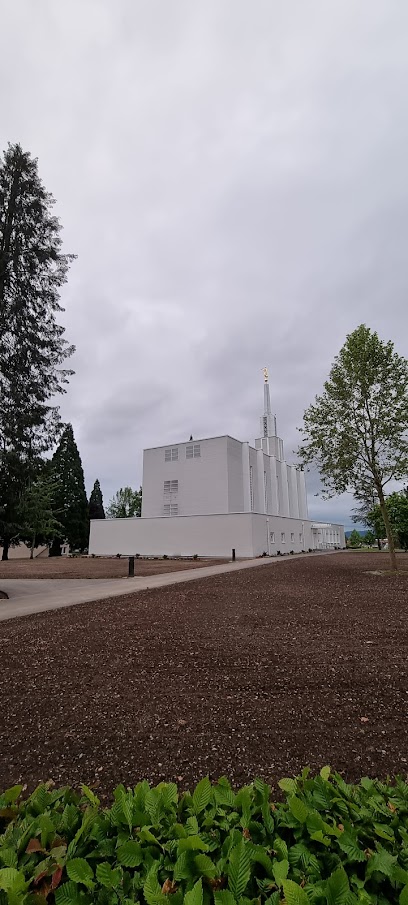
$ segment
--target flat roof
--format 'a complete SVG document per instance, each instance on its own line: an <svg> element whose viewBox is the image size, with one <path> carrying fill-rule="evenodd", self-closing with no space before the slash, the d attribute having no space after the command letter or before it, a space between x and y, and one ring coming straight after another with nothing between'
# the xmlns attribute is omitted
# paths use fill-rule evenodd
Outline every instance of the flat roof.
<svg viewBox="0 0 408 905"><path fill-rule="evenodd" d="M178 446L185 446L218 439L231 439L235 442L242 443L247 441L240 441L230 435L221 435L213 437L201 438L195 438L192 440L176 442L171 442L155 447L149 447L144 449L143 452L156 449L166 449Z"/></svg>

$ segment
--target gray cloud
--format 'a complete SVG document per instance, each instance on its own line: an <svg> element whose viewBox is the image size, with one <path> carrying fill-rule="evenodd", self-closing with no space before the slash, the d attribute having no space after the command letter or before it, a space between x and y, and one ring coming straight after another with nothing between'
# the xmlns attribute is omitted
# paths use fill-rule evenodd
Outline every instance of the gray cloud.
<svg viewBox="0 0 408 905"><path fill-rule="evenodd" d="M40 174L56 198L67 250L79 253L63 296L68 337L77 344L75 375L62 405L64 417L72 421L83 458L88 486L99 476L106 499L122 484L141 481L141 449L149 445L228 432L243 440L256 437L262 397L261 367L268 363L280 431L289 454L297 447L303 411L319 391L347 332L364 320L408 355L406 325L407 115L408 61L405 48L408 8L396 0L314 0L285 4L272 0L209 0L201 7L186 0L119 0L14 1L3 14L0 38L1 147L16 139L39 158ZM310 477L311 516L349 521L350 497L324 503L315 497L316 480Z"/></svg>

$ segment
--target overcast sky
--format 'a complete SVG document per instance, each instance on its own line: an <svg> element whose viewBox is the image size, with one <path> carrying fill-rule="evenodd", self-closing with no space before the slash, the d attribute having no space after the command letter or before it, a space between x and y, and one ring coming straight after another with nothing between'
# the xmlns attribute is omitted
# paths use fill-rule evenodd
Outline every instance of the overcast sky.
<svg viewBox="0 0 408 905"><path fill-rule="evenodd" d="M41 178L55 197L64 232L65 250L77 253L63 297L67 338L78 346L73 363L76 372L62 406L64 419L72 421L83 461L88 490L99 476L106 501L120 485L140 485L143 447L227 433L251 442L258 435L263 393L261 367L269 365L272 399L289 461L298 443L303 412L320 389L347 334L363 321L396 344L397 351L408 356L407 302L408 4L398 0L161 0L15 0L3 4L0 33L0 145L18 141L38 159ZM310 481L310 516L350 523L350 497L321 502Z"/></svg>

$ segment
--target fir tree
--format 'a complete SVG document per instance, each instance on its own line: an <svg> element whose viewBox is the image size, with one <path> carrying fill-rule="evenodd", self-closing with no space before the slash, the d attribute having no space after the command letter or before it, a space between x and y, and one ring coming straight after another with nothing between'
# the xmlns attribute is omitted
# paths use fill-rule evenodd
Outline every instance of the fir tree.
<svg viewBox="0 0 408 905"><path fill-rule="evenodd" d="M89 519L105 519L105 513L103 505L103 498L99 480L96 480L92 491L90 496L89 505Z"/></svg>
<svg viewBox="0 0 408 905"><path fill-rule="evenodd" d="M83 551L88 545L89 529L88 503L85 489L84 476L81 459L74 437L72 426L68 424L63 431L59 444L52 460L52 474L55 485L55 515L62 527L60 532L57 532L50 550L50 555L61 555L61 542L66 541L72 549Z"/></svg>
<svg viewBox="0 0 408 905"><path fill-rule="evenodd" d="M62 309L59 303L59 290L66 280L72 255L62 254L59 222L52 212L54 200L46 191L38 175L37 162L17 144L9 146L0 162L0 528L4 559L8 558L8 545L14 538L16 527L16 513L26 487L35 479L42 455L55 444L61 427L58 407L54 398L64 391L71 371L60 368L73 351L64 338L64 330L56 321Z"/></svg>

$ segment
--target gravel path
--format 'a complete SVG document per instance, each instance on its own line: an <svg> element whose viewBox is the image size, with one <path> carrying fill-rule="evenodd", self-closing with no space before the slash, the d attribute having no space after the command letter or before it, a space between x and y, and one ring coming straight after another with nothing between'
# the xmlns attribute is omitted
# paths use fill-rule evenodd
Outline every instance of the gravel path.
<svg viewBox="0 0 408 905"><path fill-rule="evenodd" d="M31 786L50 777L58 783L86 781L104 796L120 781L132 785L143 776L153 781L173 778L186 787L207 772L213 777L226 773L238 784L259 775L270 781L310 764L314 769L328 763L352 777L407 771L408 662L407 657L408 627L407 621L408 575L375 575L368 572L388 565L386 554L341 554L284 561L278 568L262 567L106 601L103 606L90 604L1 623L2 691L0 698L0 788L22 780ZM408 556L399 557L407 569Z"/></svg>

